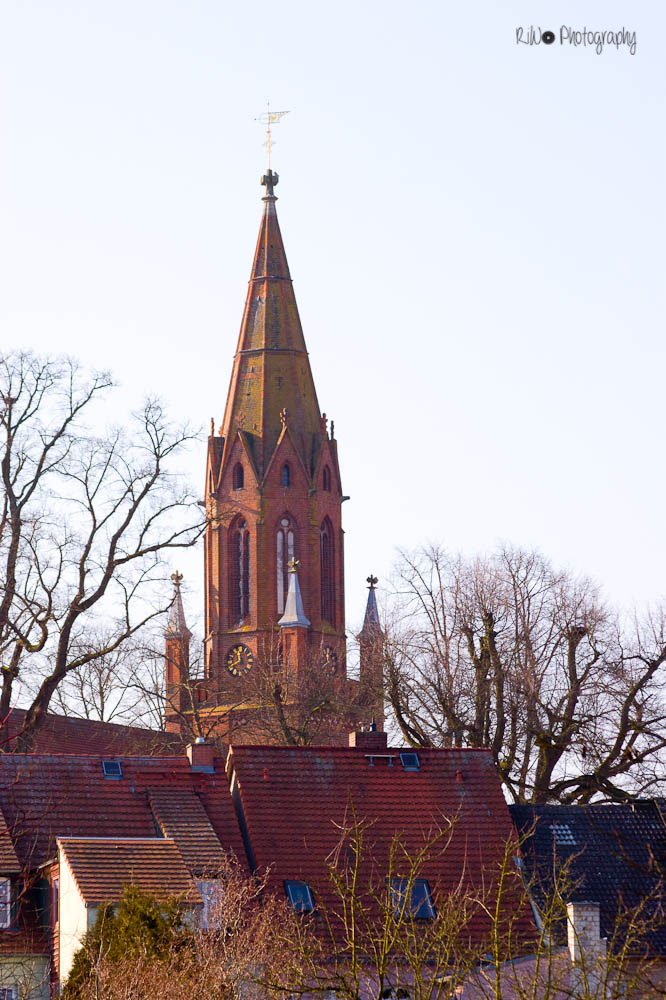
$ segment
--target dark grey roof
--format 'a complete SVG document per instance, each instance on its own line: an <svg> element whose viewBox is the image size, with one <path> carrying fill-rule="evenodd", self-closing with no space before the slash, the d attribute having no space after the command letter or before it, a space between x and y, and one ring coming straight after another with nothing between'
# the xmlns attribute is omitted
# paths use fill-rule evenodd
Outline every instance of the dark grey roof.
<svg viewBox="0 0 666 1000"><path fill-rule="evenodd" d="M637 800L627 804L509 806L518 832L525 837L522 849L528 876L532 878L537 899L552 885L553 869L567 862L574 887L569 894L571 900L598 902L600 906L601 934L611 940L615 923L623 908L634 906L648 898L653 915L666 908L666 891L663 883L666 872L666 800ZM666 955L666 912L661 924L645 937L657 954Z"/></svg>

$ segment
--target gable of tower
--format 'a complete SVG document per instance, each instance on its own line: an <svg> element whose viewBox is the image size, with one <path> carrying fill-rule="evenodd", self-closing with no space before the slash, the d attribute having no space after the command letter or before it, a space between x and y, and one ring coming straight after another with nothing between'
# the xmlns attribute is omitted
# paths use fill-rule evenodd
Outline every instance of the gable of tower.
<svg viewBox="0 0 666 1000"><path fill-rule="evenodd" d="M338 496L342 494L342 487L337 452L337 442L324 434L321 447L313 476L313 482L316 490Z"/></svg>
<svg viewBox="0 0 666 1000"><path fill-rule="evenodd" d="M208 438L207 461L206 466L205 489L206 495L214 493L216 489L220 473L225 440L223 438L212 435Z"/></svg>
<svg viewBox="0 0 666 1000"><path fill-rule="evenodd" d="M310 473L304 464L300 451L296 446L293 436L289 427L285 427L277 443L266 470L263 484L265 489L272 491L279 490L290 491L285 493L285 500L294 495L294 491L307 490L311 487L311 480Z"/></svg>
<svg viewBox="0 0 666 1000"><path fill-rule="evenodd" d="M248 491L255 492L259 479L255 461L248 435L239 430L232 439L228 440L220 466L219 475L215 487L215 492L235 497L240 500L246 499L250 495Z"/></svg>

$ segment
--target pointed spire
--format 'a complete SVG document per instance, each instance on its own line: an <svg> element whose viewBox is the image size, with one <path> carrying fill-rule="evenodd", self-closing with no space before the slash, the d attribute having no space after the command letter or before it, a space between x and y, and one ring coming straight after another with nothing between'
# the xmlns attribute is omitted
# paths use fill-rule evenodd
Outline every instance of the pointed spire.
<svg viewBox="0 0 666 1000"><path fill-rule="evenodd" d="M165 632L168 637L189 639L192 634L186 624L181 592L180 586L184 576L177 571L171 575L174 586L174 595L170 611L168 623Z"/></svg>
<svg viewBox="0 0 666 1000"><path fill-rule="evenodd" d="M290 432L307 470L312 470L321 446L320 411L276 210L277 197L273 192L279 176L271 170L261 179L267 192L263 199L264 207L221 432L226 441L234 440L239 429L250 439L259 474L263 477L282 430L281 413L286 407L290 417Z"/></svg>
<svg viewBox="0 0 666 1000"><path fill-rule="evenodd" d="M372 574L367 579L369 593L366 608L362 629L357 638L360 640L369 640L376 639L382 636L383 634L380 622L376 598L376 585L379 579Z"/></svg>
<svg viewBox="0 0 666 1000"><path fill-rule="evenodd" d="M284 614L277 624L282 627L298 627L309 628L311 624L305 615L298 577L298 568L300 564L298 560L291 559L288 564L288 571L289 577L288 592L285 604Z"/></svg>

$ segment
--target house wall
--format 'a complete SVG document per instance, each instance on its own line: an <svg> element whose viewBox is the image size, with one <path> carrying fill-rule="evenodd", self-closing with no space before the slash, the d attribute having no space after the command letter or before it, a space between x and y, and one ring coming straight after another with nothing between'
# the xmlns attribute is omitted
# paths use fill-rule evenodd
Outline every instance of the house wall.
<svg viewBox="0 0 666 1000"><path fill-rule="evenodd" d="M0 988L16 987L19 1000L49 1000L50 990L50 962L47 956L14 955L0 957Z"/></svg>
<svg viewBox="0 0 666 1000"><path fill-rule="evenodd" d="M61 851L60 856L59 936L59 977L61 986L65 982L71 969L74 957L89 926L89 919L92 925L95 915L89 915L86 905L80 894L68 865Z"/></svg>

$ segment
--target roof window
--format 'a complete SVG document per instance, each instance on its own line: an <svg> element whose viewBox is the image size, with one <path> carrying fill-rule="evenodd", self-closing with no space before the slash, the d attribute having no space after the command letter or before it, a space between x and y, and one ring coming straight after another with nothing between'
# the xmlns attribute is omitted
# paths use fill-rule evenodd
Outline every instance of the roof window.
<svg viewBox="0 0 666 1000"><path fill-rule="evenodd" d="M576 846L576 841L572 831L569 825L565 823L552 823L550 826L555 844L562 846Z"/></svg>
<svg viewBox="0 0 666 1000"><path fill-rule="evenodd" d="M295 911L300 912L312 912L314 909L314 902L312 892L308 883L297 881L285 881L285 891L290 903Z"/></svg>
<svg viewBox="0 0 666 1000"><path fill-rule="evenodd" d="M426 879L412 879L411 884L411 891L409 903L410 915L412 919L419 920L434 919L435 911L429 884ZM404 915L407 904L407 896L410 885L410 880L406 878L393 877L387 881L389 886L390 900L396 919Z"/></svg>
<svg viewBox="0 0 666 1000"><path fill-rule="evenodd" d="M400 758L404 771L419 771L420 765L418 754L414 752L400 752Z"/></svg>
<svg viewBox="0 0 666 1000"><path fill-rule="evenodd" d="M103 760L102 763L103 773L105 778L114 780L118 780L122 779L122 768L120 762L115 760Z"/></svg>

